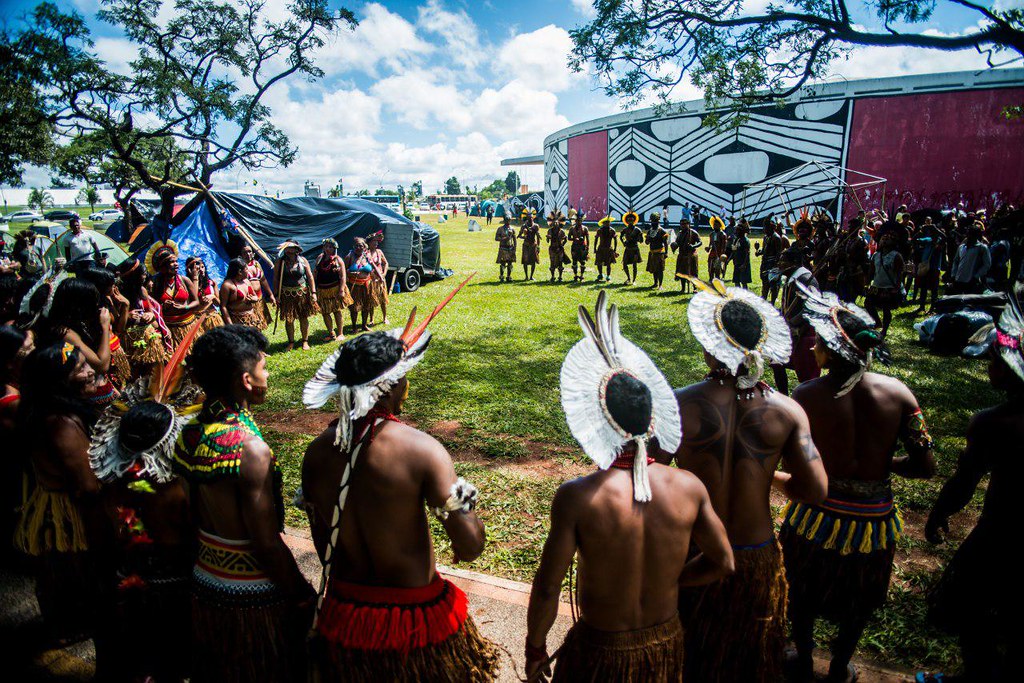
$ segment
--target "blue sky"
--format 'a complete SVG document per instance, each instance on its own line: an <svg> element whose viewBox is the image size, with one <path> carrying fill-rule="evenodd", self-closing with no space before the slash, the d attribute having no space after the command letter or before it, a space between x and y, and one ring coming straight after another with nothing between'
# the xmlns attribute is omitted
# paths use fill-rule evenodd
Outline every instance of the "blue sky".
<svg viewBox="0 0 1024 683"><path fill-rule="evenodd" d="M219 188L253 190L290 195L300 193L305 179L329 187L342 177L348 190L424 180L425 190L434 191L449 175L482 186L510 170L499 165L501 158L540 153L543 138L561 127L621 111L619 103L605 96L587 74L573 74L565 64L571 45L567 30L585 21L591 12L587 0L503 2L499 0L344 3L361 21L359 26L336 37L317 57L326 77L318 83L293 82L276 88L267 100L276 121L300 151L292 167L256 172L229 172L215 180ZM847 60L834 64L832 77L859 78L984 68L984 58L973 52L947 53L897 48L855 49ZM58 3L90 17L98 52L115 68L125 68L134 53L131 44L95 17L99 0L64 0ZM968 30L978 22L976 13L942 0L929 29L951 34ZM10 23L36 3L24 0L2 0L2 17ZM687 84L674 93L679 100L699 98L701 93ZM274 15L283 12L288 0L266 0L266 11ZM531 186L541 187L541 170L521 168ZM45 183L47 175L37 168L26 177L27 185ZM767 6L767 0L746 0L751 10ZM1024 0L996 0L1019 7ZM166 1L164 15L173 11L171 1Z"/></svg>

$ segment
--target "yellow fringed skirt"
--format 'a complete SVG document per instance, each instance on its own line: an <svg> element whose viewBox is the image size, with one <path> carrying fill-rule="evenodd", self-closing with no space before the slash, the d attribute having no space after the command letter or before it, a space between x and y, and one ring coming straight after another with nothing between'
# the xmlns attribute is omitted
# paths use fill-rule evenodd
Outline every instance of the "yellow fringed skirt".
<svg viewBox="0 0 1024 683"><path fill-rule="evenodd" d="M78 508L67 493L47 490L37 485L26 502L15 532L14 543L15 547L29 556L38 557L50 552L71 553L83 552L88 550L84 521Z"/></svg>

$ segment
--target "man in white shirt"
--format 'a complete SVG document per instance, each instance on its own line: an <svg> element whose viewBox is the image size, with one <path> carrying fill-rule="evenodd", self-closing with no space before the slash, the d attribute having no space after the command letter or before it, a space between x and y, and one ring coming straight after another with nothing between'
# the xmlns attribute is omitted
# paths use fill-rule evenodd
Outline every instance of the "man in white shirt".
<svg viewBox="0 0 1024 683"><path fill-rule="evenodd" d="M101 254L99 246L94 236L83 231L80 218L76 216L69 220L69 227L72 234L66 241L65 254L68 261L68 269L75 273L91 266L100 259Z"/></svg>
<svg viewBox="0 0 1024 683"><path fill-rule="evenodd" d="M980 241L982 229L976 225L968 229L967 236L963 243L959 246L951 268L951 294L954 289L956 294L981 293L984 289L984 279L991 266L991 255L988 246Z"/></svg>

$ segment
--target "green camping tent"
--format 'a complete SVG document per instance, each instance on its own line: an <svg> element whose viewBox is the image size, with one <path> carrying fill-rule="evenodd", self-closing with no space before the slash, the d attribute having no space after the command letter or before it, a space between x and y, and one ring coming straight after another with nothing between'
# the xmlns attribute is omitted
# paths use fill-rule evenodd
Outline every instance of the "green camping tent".
<svg viewBox="0 0 1024 683"><path fill-rule="evenodd" d="M102 233L90 230L89 232L95 239L101 251L107 255L108 263L115 266L119 265L131 256L116 242ZM43 258L48 267L53 265L56 259L65 257L65 249L71 230L67 230L58 236L45 252Z"/></svg>

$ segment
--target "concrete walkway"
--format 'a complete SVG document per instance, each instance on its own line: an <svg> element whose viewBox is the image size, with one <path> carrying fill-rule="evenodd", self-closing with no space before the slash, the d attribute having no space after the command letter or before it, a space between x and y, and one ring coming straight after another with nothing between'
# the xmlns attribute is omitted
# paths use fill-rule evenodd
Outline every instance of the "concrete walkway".
<svg viewBox="0 0 1024 683"><path fill-rule="evenodd" d="M0 571L0 642L4 642L6 651L13 654L4 665L6 681L90 681L94 671L94 655L91 640L60 650L39 650L39 617L31 579L19 574ZM524 675L523 660L529 585L450 567L439 567L439 571L468 594L471 613L482 633L504 650L500 681L510 683ZM308 534L303 530L287 529L285 537L303 572L315 586L319 586L321 565ZM913 679L910 675L885 669L861 659L857 663L861 683L903 683ZM563 602L548 641L550 652L555 650L572 624L570 606ZM824 675L827 659L818 659L816 665L819 675Z"/></svg>

